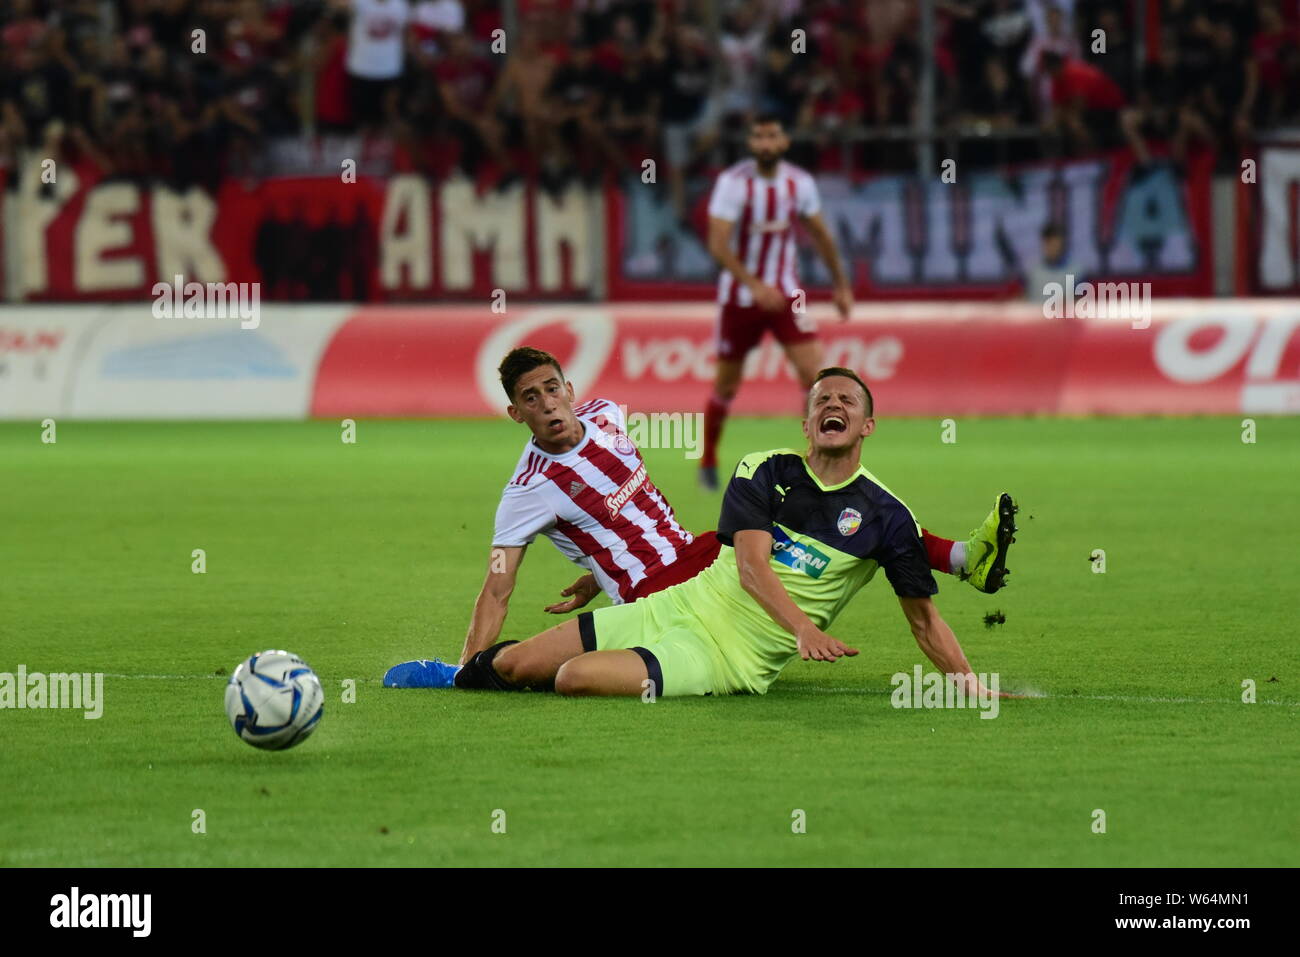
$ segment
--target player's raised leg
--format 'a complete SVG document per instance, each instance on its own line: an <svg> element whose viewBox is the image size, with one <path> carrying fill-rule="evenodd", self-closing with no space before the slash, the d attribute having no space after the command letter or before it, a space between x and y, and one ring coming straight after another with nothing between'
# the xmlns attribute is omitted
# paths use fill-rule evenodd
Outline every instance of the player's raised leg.
<svg viewBox="0 0 1300 957"><path fill-rule="evenodd" d="M1005 586L1010 571L1005 565L1010 545L1015 542L1014 533L1018 530L1013 518L1018 509L1009 493L1000 493L991 512L981 525L974 530L967 541L954 541L937 536L922 528L922 540L931 568L936 571L957 577L982 592L991 594Z"/></svg>
<svg viewBox="0 0 1300 957"><path fill-rule="evenodd" d="M967 543L963 541L957 541L936 535L927 529L921 528L922 543L926 550L928 562L932 570L944 574L960 577L965 570Z"/></svg>
<svg viewBox="0 0 1300 957"><path fill-rule="evenodd" d="M999 494L989 515L981 525L973 531L970 538L965 544L966 557L962 568L953 570L962 580L966 580L979 591L989 593L997 592L1005 583L1010 571L1005 564L1010 545L1015 541L1014 534L1018 530L1014 520L1018 508L1009 494L1004 492Z"/></svg>

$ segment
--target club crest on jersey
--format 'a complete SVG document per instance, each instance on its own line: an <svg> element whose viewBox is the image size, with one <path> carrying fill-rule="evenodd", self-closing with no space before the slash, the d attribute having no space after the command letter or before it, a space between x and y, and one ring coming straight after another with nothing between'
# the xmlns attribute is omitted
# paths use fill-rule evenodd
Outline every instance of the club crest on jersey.
<svg viewBox="0 0 1300 957"><path fill-rule="evenodd" d="M595 438L598 444L604 447L613 449L623 455L631 455L635 453L636 449L630 438L603 415L596 417L593 421L598 429Z"/></svg>
<svg viewBox="0 0 1300 957"><path fill-rule="evenodd" d="M837 528L841 535L845 536L849 536L855 533L861 525L862 519L861 513L855 509L851 508L845 508L840 514L837 521Z"/></svg>

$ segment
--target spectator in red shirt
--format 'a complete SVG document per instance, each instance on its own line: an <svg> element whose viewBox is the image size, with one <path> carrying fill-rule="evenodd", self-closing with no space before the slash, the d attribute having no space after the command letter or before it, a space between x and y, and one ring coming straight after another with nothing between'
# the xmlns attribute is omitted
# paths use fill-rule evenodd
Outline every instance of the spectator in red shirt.
<svg viewBox="0 0 1300 957"><path fill-rule="evenodd" d="M350 131L355 125L351 110L345 61L347 48L347 19L345 14L335 13L320 21L316 29L314 56L309 68L315 71L315 108L316 128L323 133L338 133Z"/></svg>
<svg viewBox="0 0 1300 957"><path fill-rule="evenodd" d="M1126 131L1122 128L1119 117L1126 104L1124 93L1115 82L1099 69L1079 60L1067 59L1055 50L1046 50L1042 56L1042 62L1050 81L1051 112L1046 127L1064 138L1069 151L1076 154L1117 145Z"/></svg>
<svg viewBox="0 0 1300 957"><path fill-rule="evenodd" d="M1049 52L1045 55L1051 80L1051 100L1056 107L1074 105L1090 111L1117 111L1125 106L1125 97L1118 85L1099 69L1078 60L1067 60L1058 53Z"/></svg>

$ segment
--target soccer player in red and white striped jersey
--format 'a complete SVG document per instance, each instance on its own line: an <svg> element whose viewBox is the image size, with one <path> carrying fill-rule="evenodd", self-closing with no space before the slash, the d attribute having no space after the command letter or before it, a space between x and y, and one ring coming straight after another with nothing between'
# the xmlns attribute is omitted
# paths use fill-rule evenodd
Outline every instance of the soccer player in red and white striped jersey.
<svg viewBox="0 0 1300 957"><path fill-rule="evenodd" d="M790 144L777 117L763 114L752 122L749 138L750 157L720 173L709 202L709 251L722 268L718 286L719 318L716 342L717 366L713 391L705 410L705 440L701 463L701 485L710 490L717 490L717 448L730 404L739 387L744 359L769 329L783 347L796 372L802 391L807 392L824 360L814 321L804 310L797 272L794 222L801 221L833 278L835 306L844 320L852 308L851 286L841 267L835 244L821 216L821 201L814 179L808 172L781 159Z"/></svg>
<svg viewBox="0 0 1300 957"><path fill-rule="evenodd" d="M517 422L528 425L533 434L503 492L495 522L491 566L475 607L461 662L496 642L506 615L508 599L527 546L542 533L567 557L589 571L561 593L568 598L545 609L558 615L582 607L603 590L616 605L691 578L717 558L719 543L712 531L696 536L682 527L665 497L649 479L639 451L626 434L622 410L610 400L596 399L576 405L574 393L553 355L523 346L510 352L500 365L502 384L512 401L506 412Z"/></svg>
<svg viewBox="0 0 1300 957"><path fill-rule="evenodd" d="M616 604L634 599L639 585L677 561L695 538L679 524L669 503L649 479L639 451L626 434L621 409L608 400L595 399L573 407L581 439L571 449L546 448L534 440L525 449L498 506L493 543L499 547L525 547L540 533L549 538L566 558L589 567L595 582Z"/></svg>

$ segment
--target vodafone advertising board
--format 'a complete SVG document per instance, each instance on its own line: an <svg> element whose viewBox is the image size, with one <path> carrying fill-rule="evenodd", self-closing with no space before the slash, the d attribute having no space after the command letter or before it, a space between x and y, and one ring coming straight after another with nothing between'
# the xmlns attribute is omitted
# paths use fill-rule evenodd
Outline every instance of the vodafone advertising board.
<svg viewBox="0 0 1300 957"><path fill-rule="evenodd" d="M1150 327L1137 329L1127 320L1044 319L1041 308L1023 304L920 304L857 307L853 321L839 324L830 312L819 313L827 364L853 367L872 383L881 415L1176 414L1300 412L1300 305L1272 301L1164 301L1153 302ZM528 343L556 354L580 395L609 397L637 412L697 411L703 407L713 372L714 305L648 305L538 306L495 317L482 309L359 309L337 332L320 361L311 411L315 416L376 415L459 416L499 413L505 402L495 368L509 348ZM778 346L769 340L746 362L745 386L732 409L739 414L786 415L799 410L798 392Z"/></svg>
<svg viewBox="0 0 1300 957"><path fill-rule="evenodd" d="M483 307L265 306L256 329L241 328L237 320L155 318L141 305L18 308L0 311L0 418L180 418L425 417L502 415L505 402L495 369L509 348L527 343L556 353L581 396L605 396L641 413L697 411L703 407L713 372L714 305L667 304L514 306L500 316ZM828 364L852 366L871 382L881 416L910 415L1300 413L1300 302L1276 300L1155 300L1149 327L1137 328L1128 320L1045 319L1040 308L1020 303L925 303L859 306L847 324L815 306ZM779 348L769 340L747 360L745 385L733 408L738 414L789 415L799 410L799 394Z"/></svg>

